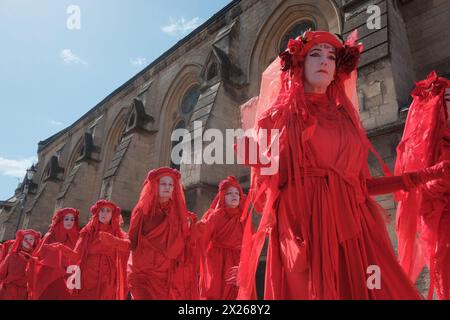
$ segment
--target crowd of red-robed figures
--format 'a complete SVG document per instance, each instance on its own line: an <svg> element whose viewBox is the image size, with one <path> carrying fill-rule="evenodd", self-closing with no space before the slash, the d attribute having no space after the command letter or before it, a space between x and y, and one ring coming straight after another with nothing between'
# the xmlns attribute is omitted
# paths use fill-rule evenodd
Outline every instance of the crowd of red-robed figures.
<svg viewBox="0 0 450 320"><path fill-rule="evenodd" d="M55 213L47 233L42 239L39 232L32 230L21 230L17 232L16 239L5 242L0 248L0 300L122 300L126 299L157 300L236 299L238 291L236 281L244 224L241 218L245 196L241 187L234 177L229 177L219 185L219 192L200 222L195 214L187 210L179 172L170 168L161 168L148 173L139 201L133 211L128 234L121 229L122 220L121 209L111 201L100 200L91 207L92 216L86 226L80 230L79 219L80 212L73 208L62 208Z"/></svg>

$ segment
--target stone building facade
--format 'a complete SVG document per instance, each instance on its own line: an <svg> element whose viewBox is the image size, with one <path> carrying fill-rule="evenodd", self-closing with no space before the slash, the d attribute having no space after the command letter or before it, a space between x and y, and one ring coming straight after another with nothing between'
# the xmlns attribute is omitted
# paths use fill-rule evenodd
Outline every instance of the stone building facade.
<svg viewBox="0 0 450 320"><path fill-rule="evenodd" d="M175 128L185 128L193 132L194 121L202 121L202 130L210 128L225 130L239 127L239 106L259 92L261 72L275 59L290 37L294 37L306 29L325 30L346 36L354 29L358 29L360 41L364 44L359 70L358 88L361 119L375 147L392 169L395 158L395 149L401 137L406 113L415 79L423 78L433 68L442 76L450 75L450 0L419 1L412 0L235 0L99 103L73 124L38 144L38 161L32 183L25 179L11 198L0 203L0 241L13 238L17 228L33 228L45 233L56 208L75 207L81 210L81 223L85 223L90 216L89 208L98 198L107 198L117 203L123 210L126 223L135 204L147 173L150 169L171 165L172 133ZM228 175L236 175L246 188L249 183L249 171L240 165L201 165L182 165L181 169L189 209L202 216L216 192L217 184ZM392 218L389 232L395 245L395 204L391 196L384 196L377 199L388 211ZM374 175L380 172L374 161L370 159ZM371 29L368 23L369 19L380 26ZM374 5L376 11L368 11L368 7ZM379 11L379 21L372 16ZM24 189L29 192L24 202Z"/></svg>

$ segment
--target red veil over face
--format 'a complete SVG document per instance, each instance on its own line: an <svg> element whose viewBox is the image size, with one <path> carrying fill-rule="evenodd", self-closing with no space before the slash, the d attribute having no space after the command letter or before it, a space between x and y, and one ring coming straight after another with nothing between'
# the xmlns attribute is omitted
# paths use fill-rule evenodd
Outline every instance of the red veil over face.
<svg viewBox="0 0 450 320"><path fill-rule="evenodd" d="M129 255L127 240L127 235L122 231L121 226L123 222L120 208L113 202L106 200L98 200L91 208L92 217L84 228L80 231L80 238L75 249L79 257L79 265L81 270L82 280L80 295L82 299L101 299L124 300L127 294L126 281L126 261ZM95 283L102 281L97 277L109 277L113 283L108 289L100 288L95 292L85 293L88 291L83 291L88 281L90 287L95 288ZM113 276L100 266L94 273L89 273L92 271L91 264L97 265L96 259L107 259L111 265L108 270L114 270ZM102 224L99 220L99 213L102 208L110 208L112 211L112 216L109 224ZM114 237L107 240L102 240L99 238L100 232L107 233ZM112 292L101 292L107 290Z"/></svg>
<svg viewBox="0 0 450 320"><path fill-rule="evenodd" d="M423 80L416 83L416 87L412 93L413 101L409 110L402 139L397 148L397 158L395 168L395 174L401 174L407 172L417 171L432 166L440 161L450 159L440 159L442 150L441 146L444 136L448 130L446 124L448 116L444 98L445 89L450 86L450 81L440 77L433 71ZM402 192L397 194L398 205L396 226L398 238L398 247L400 263L412 281L415 281L423 268L433 257L437 239L437 230L442 211L439 198L434 200L434 208L431 213L424 212L424 204L433 200L423 188L417 188L407 192ZM423 227L424 214L428 214L426 228Z"/></svg>
<svg viewBox="0 0 450 320"><path fill-rule="evenodd" d="M77 262L66 256L63 249L55 246L55 244L61 244L67 247L68 249L73 250L78 240L80 228L79 223L79 217L80 213L77 209L71 208L64 208L55 212L50 227L33 256L38 259L29 264L28 271L30 273L29 298L33 300L39 299L52 300L68 300L70 296L65 283L65 279L67 275L66 270L67 267ZM75 220L72 229L64 229L64 218L69 214L73 215Z"/></svg>
<svg viewBox="0 0 450 320"><path fill-rule="evenodd" d="M132 252L128 267L129 284L133 299L145 300L160 299L172 299L170 292L175 288L183 287L183 284L175 284L176 278L174 274L177 263L183 263L183 251L186 247L189 235L188 220L189 216L186 206L183 189L181 183L181 175L179 171L174 169L165 167L150 171L145 182L138 202L133 211L130 224L129 234ZM174 187L171 199L166 204L160 204L159 197L159 183L161 178L166 176L172 177L174 183ZM148 263L150 257L154 263Z"/></svg>

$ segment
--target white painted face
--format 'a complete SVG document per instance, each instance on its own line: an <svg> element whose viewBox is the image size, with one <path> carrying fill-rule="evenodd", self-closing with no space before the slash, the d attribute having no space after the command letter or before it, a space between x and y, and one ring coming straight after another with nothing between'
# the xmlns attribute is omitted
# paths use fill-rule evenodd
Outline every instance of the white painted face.
<svg viewBox="0 0 450 320"><path fill-rule="evenodd" d="M66 214L64 217L63 222L64 228L67 230L69 230L73 228L75 221L75 216L72 214Z"/></svg>
<svg viewBox="0 0 450 320"><path fill-rule="evenodd" d="M325 43L321 43L312 47L305 57L305 66L304 70L305 82L305 92L325 93L327 88L334 79L336 67L336 49L332 46Z"/></svg>
<svg viewBox="0 0 450 320"><path fill-rule="evenodd" d="M27 250L32 249L33 246L35 241L35 237L33 235L29 234L25 235L23 240L22 243L22 247Z"/></svg>
<svg viewBox="0 0 450 320"><path fill-rule="evenodd" d="M448 114L447 122L447 126L450 127L450 88L446 88L445 93L445 94L444 98L447 110L447 116Z"/></svg>
<svg viewBox="0 0 450 320"><path fill-rule="evenodd" d="M161 202L165 202L169 200L172 196L174 189L174 182L172 177L168 176L164 176L160 178L159 185L159 194L160 200Z"/></svg>
<svg viewBox="0 0 450 320"><path fill-rule="evenodd" d="M99 221L103 224L108 224L111 222L113 210L109 207L104 207L100 209L99 216Z"/></svg>
<svg viewBox="0 0 450 320"><path fill-rule="evenodd" d="M225 194L225 206L228 208L236 208L239 206L240 200L240 193L237 187L231 187L229 188L228 188Z"/></svg>

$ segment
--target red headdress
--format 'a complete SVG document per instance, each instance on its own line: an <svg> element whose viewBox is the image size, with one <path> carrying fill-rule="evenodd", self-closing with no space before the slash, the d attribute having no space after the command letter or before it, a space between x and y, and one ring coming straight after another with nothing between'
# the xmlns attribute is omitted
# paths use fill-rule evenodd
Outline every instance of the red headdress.
<svg viewBox="0 0 450 320"><path fill-rule="evenodd" d="M304 90L304 63L306 55L314 45L325 43L336 48L336 74L326 93L329 102L345 111L364 145L378 158L385 174L390 175L390 171L376 152L366 135L359 118L358 100L356 92L357 66L363 45L356 44L357 32L353 32L344 44L331 33L323 31L308 31L300 37L289 41L287 50L265 70L262 76L260 95L241 106L241 118L243 129L256 129L257 138L261 129L279 129L280 161L285 161L285 171L271 176L263 175L258 165L252 168L251 189L242 220L248 215L250 200L256 208L261 208L264 213L256 234L252 235L251 219L247 219L241 255L241 265L239 273L240 292L238 298L249 298L254 292L253 282L258 260L266 235L276 223L274 209L277 199L281 173L288 176L287 192L290 194L289 199L295 199L308 208L307 195L308 191L303 185L302 179L305 158L306 142L312 137L317 125L317 118L309 111ZM310 232L303 223L301 232L306 243L310 243ZM308 221L308 210L301 210L299 220ZM368 165L364 172L370 177L370 171ZM269 143L267 154L271 154L271 147ZM241 160L247 158L240 153ZM306 255L310 254L306 246ZM268 143L263 141L259 145ZM285 130L287 126L291 130Z"/></svg>
<svg viewBox="0 0 450 320"><path fill-rule="evenodd" d="M79 210L72 208L64 208L55 212L50 226L48 231L44 237L41 242L40 248L44 245L50 242L56 242L68 245L73 248L77 242L80 230L79 221L79 217L80 213ZM74 226L69 230L65 229L63 221L65 216L71 214L75 217Z"/></svg>
<svg viewBox="0 0 450 320"><path fill-rule="evenodd" d="M246 196L243 191L241 186L235 177L231 176L228 176L227 179L223 180L219 185L219 191L212 203L209 210L221 209L225 209L226 208L225 203L225 198L226 192L230 187L234 187L237 188L240 194L240 199L239 210L241 213L244 208L245 200L246 200Z"/></svg>
<svg viewBox="0 0 450 320"><path fill-rule="evenodd" d="M183 189L181 182L181 175L178 170L166 167L152 170L148 173L148 175L141 192L139 200L133 211L131 219L129 232L132 250L136 248L138 244L139 238L142 228L142 222L144 217L153 217L155 214L159 204L159 179L165 176L169 176L173 178L174 184L174 188L171 200L169 216L177 218L183 237L187 237L189 233L187 222L188 220L188 214Z"/></svg>
<svg viewBox="0 0 450 320"><path fill-rule="evenodd" d="M420 171L437 163L439 158L439 145L442 141L446 127L446 122L449 116L445 107L445 89L450 87L450 81L440 77L433 71L423 80L416 83L416 87L412 92L413 101L409 110L402 139L397 148L397 157L394 174L399 175L408 172ZM398 247L400 263L411 279L414 282L433 253L431 248L422 245L422 239L431 244L436 241L433 234L427 234L421 228L420 220L422 205L426 196L421 188L417 188L408 192L399 192L395 197L400 201L397 213L397 221ZM435 222L438 223L439 217L435 216ZM416 236L420 234L420 239Z"/></svg>
<svg viewBox="0 0 450 320"><path fill-rule="evenodd" d="M39 246L41 236L40 232L30 229L26 230L21 230L17 231L16 235L16 239L13 245L10 252L19 253L17 252L23 251L27 252L31 255L35 249ZM35 240L34 241L33 248L30 250L26 250L22 247L22 243L26 235L33 235Z"/></svg>

